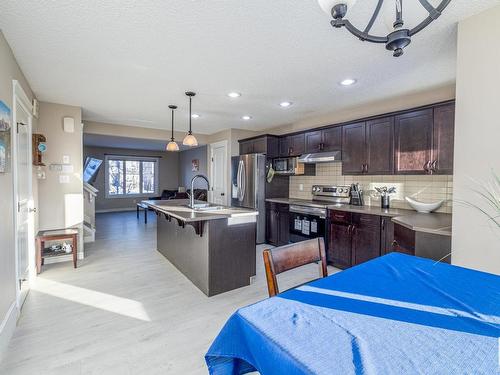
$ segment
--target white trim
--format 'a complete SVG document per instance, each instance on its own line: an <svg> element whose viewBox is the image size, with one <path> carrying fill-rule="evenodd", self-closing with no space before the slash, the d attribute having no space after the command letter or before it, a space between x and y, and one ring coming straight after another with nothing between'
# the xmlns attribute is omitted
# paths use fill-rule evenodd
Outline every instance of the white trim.
<svg viewBox="0 0 500 375"><path fill-rule="evenodd" d="M11 128L11 150L12 154L13 194L14 251L15 251L15 275L16 301L17 309L20 310L23 302L20 287L18 269L18 218L17 214L18 192L17 186L18 182L17 157L17 104L19 104L28 115L28 151L28 184L29 190L28 207L33 209L32 178L32 136L32 106L31 102L20 84L17 80L13 80L13 102L12 114L13 124ZM34 233L28 232L28 285L35 276L34 257ZM29 230L35 230L29 224ZM33 223L33 214L31 214L31 220Z"/></svg>
<svg viewBox="0 0 500 375"><path fill-rule="evenodd" d="M14 80L12 81L13 85L13 93L14 97L17 97L28 112L32 117L32 104L22 87L18 80ZM15 105L14 101L13 102Z"/></svg>
<svg viewBox="0 0 500 375"><path fill-rule="evenodd" d="M213 174L213 163L212 159L213 155L213 149L221 147L224 147L226 151L226 167L224 168L225 190L224 192L225 196L225 204L229 206L231 202L230 199L230 191L228 191L228 183L229 175L228 171L230 167L230 163L231 159L228 153L228 140L223 140L209 144L208 151L208 177L210 182L214 181ZM211 188L208 192L208 201L213 203L213 191Z"/></svg>
<svg viewBox="0 0 500 375"><path fill-rule="evenodd" d="M15 330L17 321L19 317L19 310L17 307L17 301L13 301L10 307L5 316L0 324L0 362L1 362L8 346L10 340Z"/></svg>

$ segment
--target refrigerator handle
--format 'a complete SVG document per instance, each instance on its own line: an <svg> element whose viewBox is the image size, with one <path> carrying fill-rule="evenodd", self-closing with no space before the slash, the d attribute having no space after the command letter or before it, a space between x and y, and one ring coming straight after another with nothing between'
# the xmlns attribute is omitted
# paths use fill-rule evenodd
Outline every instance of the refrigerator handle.
<svg viewBox="0 0 500 375"><path fill-rule="evenodd" d="M242 181L241 183L242 166L243 162L241 159L238 164L237 181L237 197L240 202L242 201L241 191Z"/></svg>
<svg viewBox="0 0 500 375"><path fill-rule="evenodd" d="M241 197L240 201L243 201L245 197L246 193L246 176L245 165L243 161L241 161Z"/></svg>

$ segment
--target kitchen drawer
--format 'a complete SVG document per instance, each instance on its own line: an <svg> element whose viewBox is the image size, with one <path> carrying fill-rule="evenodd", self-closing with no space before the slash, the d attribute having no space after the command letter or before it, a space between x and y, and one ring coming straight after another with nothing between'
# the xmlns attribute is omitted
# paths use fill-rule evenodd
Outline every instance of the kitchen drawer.
<svg viewBox="0 0 500 375"><path fill-rule="evenodd" d="M351 224L352 216L351 212L333 210L329 210L329 217L331 222L342 223Z"/></svg>
<svg viewBox="0 0 500 375"><path fill-rule="evenodd" d="M355 225L373 227L377 227L377 229L380 225L380 216L376 215L367 214L353 213L352 216L352 223Z"/></svg>

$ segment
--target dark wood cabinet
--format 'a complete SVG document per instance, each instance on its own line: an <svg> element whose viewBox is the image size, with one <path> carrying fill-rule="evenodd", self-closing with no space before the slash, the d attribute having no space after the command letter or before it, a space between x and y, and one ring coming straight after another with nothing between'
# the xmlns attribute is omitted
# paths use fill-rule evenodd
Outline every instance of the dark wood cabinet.
<svg viewBox="0 0 500 375"><path fill-rule="evenodd" d="M305 151L305 136L304 132L299 134L293 135L289 137L290 156L298 156L304 153Z"/></svg>
<svg viewBox="0 0 500 375"><path fill-rule="evenodd" d="M378 257L381 255L381 216L362 214L352 213L352 266L357 265Z"/></svg>
<svg viewBox="0 0 500 375"><path fill-rule="evenodd" d="M430 166L432 159L432 140L433 118L433 108L403 114L395 116L395 174L426 174L430 173Z"/></svg>
<svg viewBox="0 0 500 375"><path fill-rule="evenodd" d="M288 136L284 136L279 139L279 156L282 157L288 157L289 155L289 140Z"/></svg>
<svg viewBox="0 0 500 375"><path fill-rule="evenodd" d="M266 154L268 158L273 158L279 156L279 139L277 136L269 135L262 136L245 139L239 141L239 147L240 155L250 154L257 153L261 153Z"/></svg>
<svg viewBox="0 0 500 375"><path fill-rule="evenodd" d="M366 155L366 135L365 122L350 124L342 127L342 174L357 175L365 173Z"/></svg>
<svg viewBox="0 0 500 375"><path fill-rule="evenodd" d="M240 155L250 154L253 153L253 144L254 144L253 140L248 140L250 141L240 141L239 146L239 151Z"/></svg>
<svg viewBox="0 0 500 375"><path fill-rule="evenodd" d="M321 152L322 150L322 142L323 144L322 131L320 130L317 131L309 132L305 134L305 152L308 153L312 153Z"/></svg>
<svg viewBox="0 0 500 375"><path fill-rule="evenodd" d="M352 213L334 210L329 210L329 227L328 238L327 259L330 265L343 269L362 263L380 256L382 247L381 240L386 238L385 231L387 227L383 221L385 218L375 215ZM381 224L384 223L384 228Z"/></svg>
<svg viewBox="0 0 500 375"><path fill-rule="evenodd" d="M279 157L298 156L305 152L305 133L298 133L300 134L295 134L287 136L280 138L279 143Z"/></svg>
<svg viewBox="0 0 500 375"><path fill-rule="evenodd" d="M352 266L352 250L351 225L340 223L331 222L329 226L329 243L327 253L327 257L328 263L338 268L344 269Z"/></svg>
<svg viewBox="0 0 500 375"><path fill-rule="evenodd" d="M289 243L289 223L290 217L288 205L268 202L266 205L266 243L276 246L281 246Z"/></svg>
<svg viewBox="0 0 500 375"><path fill-rule="evenodd" d="M433 154L432 158L431 169L433 174L453 174L454 142L455 105L454 103L453 103L434 108L433 137L433 145L432 150Z"/></svg>
<svg viewBox="0 0 500 375"><path fill-rule="evenodd" d="M389 175L394 173L394 117L387 117L368 121L366 124L366 160L365 173L373 175Z"/></svg>
<svg viewBox="0 0 500 375"><path fill-rule="evenodd" d="M342 127L338 126L337 127L333 127L315 131L305 133L305 152L308 153L322 152L335 151L340 151L342 147Z"/></svg>

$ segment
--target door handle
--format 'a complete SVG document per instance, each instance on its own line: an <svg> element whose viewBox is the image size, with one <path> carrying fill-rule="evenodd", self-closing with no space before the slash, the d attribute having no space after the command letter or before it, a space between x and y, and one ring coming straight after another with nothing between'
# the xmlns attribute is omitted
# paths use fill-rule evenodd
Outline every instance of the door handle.
<svg viewBox="0 0 500 375"><path fill-rule="evenodd" d="M37 211L37 209L35 208L29 208L28 211L30 213L36 213Z"/></svg>
<svg viewBox="0 0 500 375"><path fill-rule="evenodd" d="M221 193L221 196L225 196L225 193Z"/></svg>

